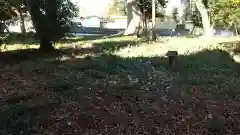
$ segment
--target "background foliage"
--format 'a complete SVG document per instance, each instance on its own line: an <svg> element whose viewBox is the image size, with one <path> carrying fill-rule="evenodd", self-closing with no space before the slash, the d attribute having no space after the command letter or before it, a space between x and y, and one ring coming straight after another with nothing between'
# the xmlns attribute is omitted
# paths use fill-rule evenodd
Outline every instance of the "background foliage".
<svg viewBox="0 0 240 135"><path fill-rule="evenodd" d="M209 11L211 18L213 24L217 27L231 29L235 27L235 25L239 25L240 23L240 1L238 0L213 0L209 1L210 8L209 6Z"/></svg>

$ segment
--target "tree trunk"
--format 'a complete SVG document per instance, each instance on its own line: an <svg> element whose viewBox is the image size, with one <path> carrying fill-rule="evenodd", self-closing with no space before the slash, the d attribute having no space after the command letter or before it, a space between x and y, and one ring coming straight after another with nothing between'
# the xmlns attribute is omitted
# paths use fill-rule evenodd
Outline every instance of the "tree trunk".
<svg viewBox="0 0 240 135"><path fill-rule="evenodd" d="M142 14L141 13L140 8L138 8L136 3L135 0L128 0L127 3L127 20L128 25L124 33L124 35L135 35L138 29L141 22L141 18Z"/></svg>
<svg viewBox="0 0 240 135"><path fill-rule="evenodd" d="M20 21L21 33L24 35L26 35L26 30L25 23L24 16L22 11L20 11Z"/></svg>
<svg viewBox="0 0 240 135"><path fill-rule="evenodd" d="M202 19L202 21L204 32L204 36L208 38L211 38L213 35L213 30L211 26L210 21L206 7L204 5L201 0L195 0L196 7L199 11L201 15Z"/></svg>
<svg viewBox="0 0 240 135"><path fill-rule="evenodd" d="M42 26L44 25L40 23L46 23L41 21L42 17L40 12L41 12L39 8L37 7L39 6L36 1L31 0L27 0L27 4L30 15L31 15L31 19L37 35L40 40L40 46L39 50L44 52L48 52L53 51L55 50L53 46L53 44L49 38L48 40L48 35L46 35L46 31L45 33L46 28Z"/></svg>
<svg viewBox="0 0 240 135"><path fill-rule="evenodd" d="M3 34L4 32L4 22L3 24L0 20L0 34Z"/></svg>
<svg viewBox="0 0 240 135"><path fill-rule="evenodd" d="M40 42L40 46L39 50L45 52L50 52L55 50L51 41L46 39L41 39Z"/></svg>
<svg viewBox="0 0 240 135"><path fill-rule="evenodd" d="M147 21L147 17L146 12L144 12L143 21L143 33L145 38L149 37L148 36L148 30Z"/></svg>

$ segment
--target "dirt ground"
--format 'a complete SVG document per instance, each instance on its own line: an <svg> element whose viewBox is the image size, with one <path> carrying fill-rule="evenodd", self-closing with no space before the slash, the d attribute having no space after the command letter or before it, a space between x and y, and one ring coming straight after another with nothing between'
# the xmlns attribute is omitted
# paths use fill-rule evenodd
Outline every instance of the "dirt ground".
<svg viewBox="0 0 240 135"><path fill-rule="evenodd" d="M0 64L0 102L1 106L0 125L0 133L4 135L11 134L28 134L65 135L69 134L96 135L122 134L133 135L143 134L150 135L177 135L193 134L197 135L214 134L235 135L240 134L240 92L240 65L232 60L232 58L226 50L220 48L213 47L208 50L204 49L200 51L184 55L180 53L177 66L172 69L168 64L168 58L157 56L148 57L143 55L133 58L117 56L112 54L102 54L95 57L77 58L66 60L44 61L45 57L40 59L33 59L35 56L40 57L35 51L27 53L28 60L16 59L24 54L20 54L16 55L15 52L4 52L12 55L3 55L6 56L16 56ZM141 49L150 52L157 49ZM133 49L129 54L136 52L140 52ZM115 49L115 54L125 54L123 53L118 53ZM108 47L103 47L103 50Z"/></svg>

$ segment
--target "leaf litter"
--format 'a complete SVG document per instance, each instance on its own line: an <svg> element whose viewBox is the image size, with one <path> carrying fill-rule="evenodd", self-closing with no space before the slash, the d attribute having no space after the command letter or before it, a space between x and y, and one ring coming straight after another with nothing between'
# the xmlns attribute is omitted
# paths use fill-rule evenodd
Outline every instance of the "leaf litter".
<svg viewBox="0 0 240 135"><path fill-rule="evenodd" d="M33 62L29 61L20 64L12 65L6 65L1 70L1 80L0 102L1 106L0 129L0 133L4 134L9 134L14 133L59 135L74 134L80 134L87 135L92 134L96 135L119 134L147 134L181 135L192 134L224 134L228 135L236 134L240 134L240 116L239 112L240 108L238 101L232 100L227 95L220 98L215 98L210 94L205 92L203 86L195 84L190 85L186 88L183 84L177 84L174 76L162 67L157 68L151 65L151 61L139 61L128 63L122 63L120 62L116 65L102 61L99 63L95 61L88 65L79 69L79 65L71 66L62 64L52 64L44 62ZM31 124L24 127L14 126L18 121L22 122L25 118L31 116L29 120ZM189 93L184 92L187 88ZM6 113L10 111L16 113Z"/></svg>

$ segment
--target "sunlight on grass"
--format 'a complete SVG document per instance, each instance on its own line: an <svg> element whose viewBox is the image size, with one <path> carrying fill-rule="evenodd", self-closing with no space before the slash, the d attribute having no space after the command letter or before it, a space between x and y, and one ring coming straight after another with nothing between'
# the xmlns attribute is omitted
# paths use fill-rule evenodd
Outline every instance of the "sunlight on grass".
<svg viewBox="0 0 240 135"><path fill-rule="evenodd" d="M12 45L2 45L1 48L0 52L1 50L1 52L12 51L18 50L31 49L35 49L39 48L39 45L34 45L20 44L16 44Z"/></svg>
<svg viewBox="0 0 240 135"><path fill-rule="evenodd" d="M87 41L83 40L83 37L68 37L63 39L62 41L55 43L54 47L57 49L59 49L63 47L73 47L74 49L74 46L83 47L91 47L90 45L93 43L106 43L107 45L107 42L118 42L131 41L135 41L136 39L135 37L131 36L126 36L122 37L117 37L105 39L99 39L91 41ZM35 44L9 44L5 45L5 44L1 46L0 50L1 52L10 51L18 50L29 49L35 49L39 48L39 45Z"/></svg>
<svg viewBox="0 0 240 135"><path fill-rule="evenodd" d="M107 42L112 41L110 42L115 41L133 41L137 39L133 36L122 36L120 37L115 37L111 38L103 39L94 40L93 43Z"/></svg>
<svg viewBox="0 0 240 135"><path fill-rule="evenodd" d="M175 37L163 37L159 40L164 42L148 43L139 41L136 37L132 36L124 36L120 37L116 37L105 39L100 39L89 41L81 41L82 38L76 37L70 37L66 38L59 42L55 43L54 48L59 49L66 47L75 48L75 47L82 48L86 48L101 47L103 52L110 53L122 57L150 57L161 56L161 57L165 56L166 52L171 50L178 51L179 55L190 55L207 49L208 50L220 49L228 52L232 55L234 51L231 51L232 47L226 46L226 44L220 44L218 43L231 42L235 41L240 39L234 37L230 38L216 37L210 40L206 40L201 38L197 38ZM27 45L29 44L15 44L13 45L2 45L1 50L2 52L6 51L10 51L28 49L35 49L39 48L39 45L33 44ZM81 53L80 56L75 57L82 57Z"/></svg>
<svg viewBox="0 0 240 135"><path fill-rule="evenodd" d="M228 42L232 42L238 40L237 38L220 38L216 37L211 40L207 40L196 38L187 38L175 37L177 38L172 38L163 43L156 43L150 44L144 43L137 46L133 46L122 48L121 49L114 52L114 54L115 54L122 57L143 57L141 56L148 57L163 56L165 55L167 51L172 50L177 51L181 55L190 55L206 49L210 50L219 49L227 51L229 51L229 49L224 45L218 43ZM164 39L165 38L161 39L164 40Z"/></svg>

